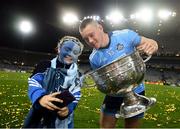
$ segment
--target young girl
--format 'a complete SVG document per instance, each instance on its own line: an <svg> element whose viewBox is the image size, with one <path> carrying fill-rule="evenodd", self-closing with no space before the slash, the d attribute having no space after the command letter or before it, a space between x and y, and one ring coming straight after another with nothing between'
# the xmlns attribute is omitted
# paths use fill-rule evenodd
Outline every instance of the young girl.
<svg viewBox="0 0 180 129"><path fill-rule="evenodd" d="M73 128L73 112L75 109L81 96L80 89L82 84L82 80L79 72L77 64L78 56L82 53L83 47L82 43L76 38L71 36L64 36L57 45L58 53L56 57L50 61L44 61L39 63L36 67L33 73L28 81L29 88L28 89L28 95L33 105L28 115L25 120L23 128ZM62 98L58 98L59 95Z"/></svg>

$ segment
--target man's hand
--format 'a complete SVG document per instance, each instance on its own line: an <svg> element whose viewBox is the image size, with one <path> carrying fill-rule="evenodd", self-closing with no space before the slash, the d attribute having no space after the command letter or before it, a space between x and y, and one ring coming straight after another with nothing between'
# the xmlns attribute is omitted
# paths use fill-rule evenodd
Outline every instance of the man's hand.
<svg viewBox="0 0 180 129"><path fill-rule="evenodd" d="M60 109L57 113L60 117L64 117L68 115L69 111L68 107L64 107Z"/></svg>
<svg viewBox="0 0 180 129"><path fill-rule="evenodd" d="M143 37L141 37L141 42L139 46L137 46L137 50L142 51L148 55L152 55L154 53L158 50L158 47L157 42L151 39Z"/></svg>
<svg viewBox="0 0 180 129"><path fill-rule="evenodd" d="M55 101L53 102L58 102L63 103L63 100L59 99L55 97L56 95L60 94L60 92L56 92L48 95L46 95L41 98L40 99L39 101L40 105L48 109L53 111L54 110L60 110L62 109L56 106L51 102Z"/></svg>

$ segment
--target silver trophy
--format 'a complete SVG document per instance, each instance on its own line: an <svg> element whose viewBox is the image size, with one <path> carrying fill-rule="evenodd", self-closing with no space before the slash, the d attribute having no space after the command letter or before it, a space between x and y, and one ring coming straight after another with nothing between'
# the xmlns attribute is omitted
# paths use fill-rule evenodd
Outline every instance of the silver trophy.
<svg viewBox="0 0 180 129"><path fill-rule="evenodd" d="M124 100L121 106L120 105L120 110L118 114L115 114L117 118L121 117L125 118L129 118L144 112L150 108L156 102L156 98L148 98L144 96L136 94L133 90L135 88L143 81L146 70L145 62L151 58L151 56L150 56L145 60L144 61L137 50L133 53L116 60L111 63L104 66L96 70L89 73L89 74L94 80L98 89L99 90L104 93L111 96L124 96Z"/></svg>

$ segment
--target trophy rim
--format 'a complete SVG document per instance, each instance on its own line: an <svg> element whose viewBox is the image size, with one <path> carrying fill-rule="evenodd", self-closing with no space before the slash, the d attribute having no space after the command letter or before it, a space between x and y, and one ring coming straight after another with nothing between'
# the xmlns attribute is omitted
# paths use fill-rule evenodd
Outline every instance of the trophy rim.
<svg viewBox="0 0 180 129"><path fill-rule="evenodd" d="M139 53L136 49L135 51L128 54L120 57L107 64L100 67L96 69L89 72L88 74L91 75L96 72L106 67L111 65L112 64L113 64L118 61L121 60L122 60L127 57L133 54Z"/></svg>

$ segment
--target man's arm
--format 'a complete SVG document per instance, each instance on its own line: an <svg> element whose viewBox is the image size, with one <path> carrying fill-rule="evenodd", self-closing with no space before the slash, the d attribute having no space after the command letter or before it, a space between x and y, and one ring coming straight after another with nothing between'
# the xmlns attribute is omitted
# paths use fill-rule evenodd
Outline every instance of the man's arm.
<svg viewBox="0 0 180 129"><path fill-rule="evenodd" d="M157 52L158 48L158 45L156 41L152 39L147 38L142 36L141 38L141 42L140 43L137 47L137 50L142 51L148 55L152 55L153 53Z"/></svg>

